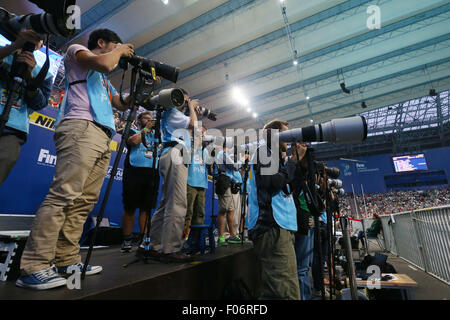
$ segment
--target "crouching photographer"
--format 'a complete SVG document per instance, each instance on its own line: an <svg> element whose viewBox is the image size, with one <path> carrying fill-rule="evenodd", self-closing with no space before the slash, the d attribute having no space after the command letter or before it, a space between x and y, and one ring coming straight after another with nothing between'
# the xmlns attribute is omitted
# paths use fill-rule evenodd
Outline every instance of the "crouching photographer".
<svg viewBox="0 0 450 320"><path fill-rule="evenodd" d="M293 155L286 161L282 160L282 152L286 152L287 143L277 142L273 146L271 137L274 130L284 131L288 129L288 123L278 120L274 120L265 125L263 129L267 136L267 144L262 144L254 154L251 161L251 169L248 182L249 202L249 238L253 241L260 269L261 282L260 299L275 299L300 300L299 284L297 274L297 265L294 247L294 233L297 229L297 212L289 185L294 180L297 161L302 159L306 149L298 143L293 146ZM261 154L272 159L280 159L275 173L270 174L267 169L272 163L263 164Z"/></svg>

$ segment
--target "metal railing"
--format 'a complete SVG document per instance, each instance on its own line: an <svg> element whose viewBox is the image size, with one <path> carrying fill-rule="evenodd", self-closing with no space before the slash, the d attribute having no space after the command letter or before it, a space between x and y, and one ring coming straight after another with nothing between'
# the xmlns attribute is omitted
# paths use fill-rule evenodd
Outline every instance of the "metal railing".
<svg viewBox="0 0 450 320"><path fill-rule="evenodd" d="M385 249L450 285L450 206L442 206L444 207L429 208L394 214L381 216ZM365 219L365 225L370 225L370 219Z"/></svg>

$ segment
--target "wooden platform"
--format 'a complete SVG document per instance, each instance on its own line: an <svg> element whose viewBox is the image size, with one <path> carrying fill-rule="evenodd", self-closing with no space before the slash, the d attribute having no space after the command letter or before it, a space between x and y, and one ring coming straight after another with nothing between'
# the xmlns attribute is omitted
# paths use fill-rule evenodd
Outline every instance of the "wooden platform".
<svg viewBox="0 0 450 320"><path fill-rule="evenodd" d="M17 299L33 300L38 299L50 300L57 299L149 299L182 300L189 299L223 299L225 290L234 279L241 278L251 290L256 288L255 265L255 258L251 244L240 244L217 248L216 253L195 257L195 261L188 263L163 263L150 259L146 265L142 260L125 268L122 266L135 259L134 253L122 254L119 246L95 250L92 255L90 264L103 266L103 270L100 274L89 276L82 282L80 290L63 287L42 291L29 290L17 287L12 278L5 282L0 282L0 300ZM86 252L82 252L83 259Z"/></svg>

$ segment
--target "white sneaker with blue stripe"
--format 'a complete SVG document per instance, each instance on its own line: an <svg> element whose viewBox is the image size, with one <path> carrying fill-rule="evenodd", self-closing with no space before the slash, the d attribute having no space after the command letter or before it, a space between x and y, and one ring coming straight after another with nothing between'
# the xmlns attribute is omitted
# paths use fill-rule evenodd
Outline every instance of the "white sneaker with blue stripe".
<svg viewBox="0 0 450 320"><path fill-rule="evenodd" d="M62 277L57 274L55 265L48 268L34 273L33 274L21 276L16 282L16 285L20 287L33 289L38 290L44 290L66 285L67 281L66 279Z"/></svg>
<svg viewBox="0 0 450 320"><path fill-rule="evenodd" d="M78 262L78 263L71 265L57 268L57 272L62 276L70 276L74 271L74 269L77 273L79 271L81 273L83 269L84 264L82 262ZM94 266L88 265L86 269L86 275L91 275L99 273L103 270L101 266Z"/></svg>

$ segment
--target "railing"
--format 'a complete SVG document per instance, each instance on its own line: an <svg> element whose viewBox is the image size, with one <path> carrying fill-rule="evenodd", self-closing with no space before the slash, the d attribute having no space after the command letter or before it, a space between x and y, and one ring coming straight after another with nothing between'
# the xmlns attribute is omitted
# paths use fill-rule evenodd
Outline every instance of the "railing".
<svg viewBox="0 0 450 320"><path fill-rule="evenodd" d="M401 213L381 216L385 249L450 285L450 206L443 206L434 208L422 209ZM365 225L370 226L370 220L365 218Z"/></svg>

